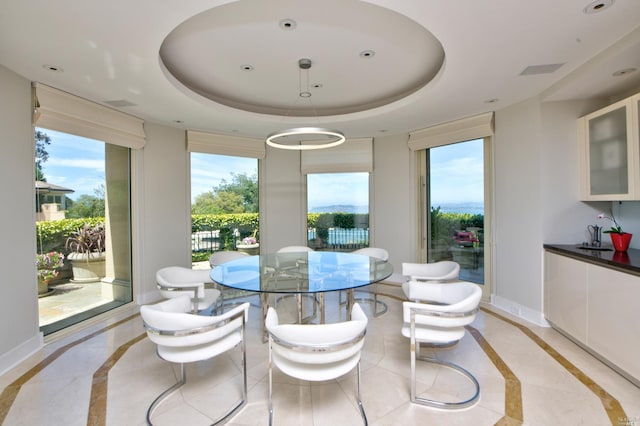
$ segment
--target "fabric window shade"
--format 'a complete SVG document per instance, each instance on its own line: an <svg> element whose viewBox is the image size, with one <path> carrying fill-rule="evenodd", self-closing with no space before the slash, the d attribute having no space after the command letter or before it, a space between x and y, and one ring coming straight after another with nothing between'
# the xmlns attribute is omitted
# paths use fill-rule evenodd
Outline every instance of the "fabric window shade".
<svg viewBox="0 0 640 426"><path fill-rule="evenodd" d="M408 144L411 151L426 149L444 145L488 137L493 135L494 113L490 112L443 124L437 125L410 133Z"/></svg>
<svg viewBox="0 0 640 426"><path fill-rule="evenodd" d="M139 149L145 145L144 121L143 120L48 86L38 83L33 83L34 103L33 124L39 127L59 131L130 148Z"/></svg>
<svg viewBox="0 0 640 426"><path fill-rule="evenodd" d="M324 149L301 151L301 170L303 174L318 173L336 173L359 172L373 172L373 159L372 138L357 138L355 139L348 139L342 144L335 147Z"/></svg>
<svg viewBox="0 0 640 426"><path fill-rule="evenodd" d="M244 157L262 159L265 157L265 143L263 140L222 135L195 131L187 131L187 148L188 152L193 152Z"/></svg>

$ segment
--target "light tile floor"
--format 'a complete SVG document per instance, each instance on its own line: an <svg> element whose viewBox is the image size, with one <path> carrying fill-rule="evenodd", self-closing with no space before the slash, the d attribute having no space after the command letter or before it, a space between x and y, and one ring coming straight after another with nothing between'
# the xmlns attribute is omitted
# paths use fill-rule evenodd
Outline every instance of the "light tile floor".
<svg viewBox="0 0 640 426"><path fill-rule="evenodd" d="M462 341L454 348L438 351L437 356L457 362L475 374L481 385L481 400L476 406L450 413L409 403L409 343L399 332L401 317L400 290L396 287L379 285L378 290L396 297L379 297L389 305L388 313L370 320L362 360L362 398L370 425L518 425L597 425L640 426L640 389L553 330L523 323L506 313L484 306ZM156 357L154 345L145 337L140 317L134 316L119 323L113 318L51 343L12 370L0 377L0 423L7 425L144 425L146 409L153 399L176 380L178 370ZM239 350L229 354L187 367L188 383L161 404L153 419L156 425L205 425L240 395ZM274 377L275 425L359 425L361 421L355 401L355 373L350 374L338 380L311 384L287 378L276 370ZM248 404L230 421L231 425L268 425L267 360L268 349L261 339L260 308L251 307L248 331ZM436 368L421 363L419 373L419 391L443 396L469 391L457 379ZM619 407L598 395L570 371L575 369L594 381ZM344 309L338 309L336 298L327 297L327 316L335 321L344 319ZM540 342L554 349L576 368L567 369ZM282 317L291 316L294 307L286 301L277 305Z"/></svg>

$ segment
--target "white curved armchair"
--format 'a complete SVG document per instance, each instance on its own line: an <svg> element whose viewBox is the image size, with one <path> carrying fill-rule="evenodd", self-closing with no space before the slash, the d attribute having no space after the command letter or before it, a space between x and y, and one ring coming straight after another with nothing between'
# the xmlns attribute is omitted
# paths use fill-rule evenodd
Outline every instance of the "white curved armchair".
<svg viewBox="0 0 640 426"><path fill-rule="evenodd" d="M157 286L163 297L168 299L178 297L186 293L190 295L191 299L193 313L200 313L210 315L216 311L216 303L220 294L220 290L213 288L205 288L205 283L212 283L208 269L192 269L176 266L163 267L156 272L156 278Z"/></svg>
<svg viewBox="0 0 640 426"><path fill-rule="evenodd" d="M191 307L191 300L185 293L177 297L152 305L141 306L140 311L148 337L153 342L157 344L157 354L161 359L180 365L180 380L163 392L153 401L147 412L147 422L151 425L151 416L158 404L171 393L186 383L185 364L210 359L240 345L243 382L240 400L215 423L216 424L226 420L246 403L247 392L245 326L248 319L249 304L246 303L218 316L203 316L187 313Z"/></svg>
<svg viewBox="0 0 640 426"><path fill-rule="evenodd" d="M460 265L452 261L440 261L432 263L402 263L402 275L408 278L402 285L403 292L408 299L413 301L428 300L423 293L421 289L425 288L425 283L433 283L452 282L457 281L459 277Z"/></svg>
<svg viewBox="0 0 640 426"><path fill-rule="evenodd" d="M272 390L273 386L272 373L272 365L277 366L284 374L301 380L312 381L320 381L331 380L342 376L356 368L357 372L357 401L364 424L367 425L367 421L360 394L360 358L368 320L358 303L353 305L351 321L328 324L310 324L306 325L294 324L279 324L278 316L274 308L270 307L265 322L269 337L269 425L273 423L273 413Z"/></svg>
<svg viewBox="0 0 640 426"><path fill-rule="evenodd" d="M425 303L403 302L403 325L401 331L404 336L410 338L411 372L411 402L443 409L453 409L471 406L480 398L480 387L478 382L472 374L458 365L445 361L420 355L420 344L443 347L447 347L459 341L465 335L465 326L473 322L477 313L482 291L476 284L469 282L458 282L454 283L436 283L426 286L429 293L428 297L434 303ZM455 370L462 374L472 383L475 388L473 395L469 398L454 402L443 402L416 396L416 359L446 366Z"/></svg>

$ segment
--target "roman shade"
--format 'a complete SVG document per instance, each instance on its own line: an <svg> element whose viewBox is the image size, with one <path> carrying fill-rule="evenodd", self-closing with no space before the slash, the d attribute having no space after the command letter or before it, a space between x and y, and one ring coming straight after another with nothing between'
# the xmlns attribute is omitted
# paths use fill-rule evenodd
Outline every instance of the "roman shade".
<svg viewBox="0 0 640 426"><path fill-rule="evenodd" d="M252 158L263 159L265 156L265 145L263 140L230 136L196 131L187 131L187 148L188 152L194 152Z"/></svg>
<svg viewBox="0 0 640 426"><path fill-rule="evenodd" d="M455 121L433 126L410 133L408 144L409 148L413 151L432 148L439 146L493 136L494 112L489 112Z"/></svg>
<svg viewBox="0 0 640 426"><path fill-rule="evenodd" d="M301 170L303 174L318 173L336 173L359 172L373 172L373 157L372 138L357 138L355 139L348 139L341 145L331 148L305 151L301 151Z"/></svg>
<svg viewBox="0 0 640 426"><path fill-rule="evenodd" d="M40 83L33 83L34 110L32 120L35 126L80 136L130 148L139 149L145 145L144 120L115 110Z"/></svg>

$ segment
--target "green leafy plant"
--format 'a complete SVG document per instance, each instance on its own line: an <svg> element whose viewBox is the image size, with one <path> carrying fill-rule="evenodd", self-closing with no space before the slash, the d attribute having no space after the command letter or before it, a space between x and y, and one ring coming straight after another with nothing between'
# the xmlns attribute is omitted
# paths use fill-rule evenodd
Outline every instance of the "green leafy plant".
<svg viewBox="0 0 640 426"><path fill-rule="evenodd" d="M106 236L103 224L91 225L89 223L85 223L82 227L72 232L68 238L67 238L65 246L69 251L86 254L95 253L93 252L100 253L105 251L105 242Z"/></svg>
<svg viewBox="0 0 640 426"><path fill-rule="evenodd" d="M608 219L612 222L612 226L609 230L605 230L602 232L606 233L610 233L623 234L625 233L622 229L618 222L616 221L615 217L611 211L611 216L606 216L602 214L597 215L598 219Z"/></svg>

